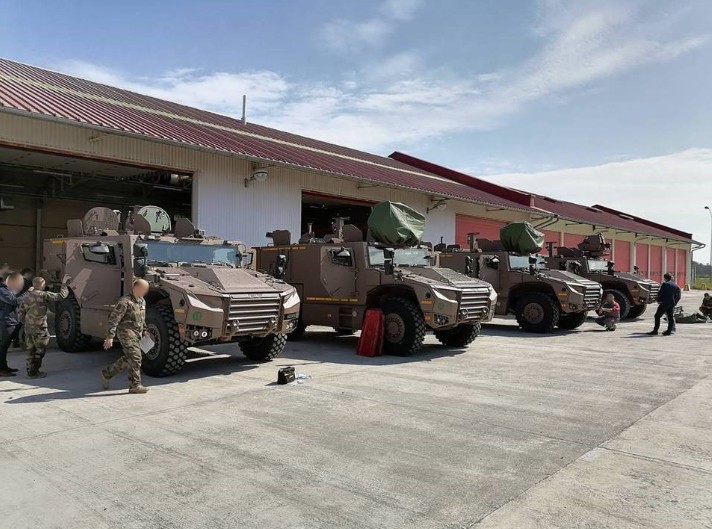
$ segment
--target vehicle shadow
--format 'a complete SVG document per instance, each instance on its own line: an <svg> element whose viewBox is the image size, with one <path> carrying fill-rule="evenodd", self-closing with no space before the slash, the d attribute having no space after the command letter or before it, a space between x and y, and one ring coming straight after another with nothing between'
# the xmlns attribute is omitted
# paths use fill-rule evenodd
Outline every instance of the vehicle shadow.
<svg viewBox="0 0 712 529"><path fill-rule="evenodd" d="M18 376L6 379L19 385L17 388L3 389L2 393L10 394L33 389L51 390L47 393L26 395L8 399L4 404L15 404L32 403L81 398L101 398L126 393L128 387L125 371L113 378L110 390L103 390L100 384L99 371L120 355L120 350L113 349L109 351L89 351L81 353L68 353L53 351L48 354L43 369L49 375L44 379L28 379L21 370ZM188 360L182 370L176 374L164 377L151 377L142 373L143 384L150 387L181 384L194 379L229 375L246 372L258 368L261 364L247 359L230 347L224 345L204 350L190 351Z"/></svg>

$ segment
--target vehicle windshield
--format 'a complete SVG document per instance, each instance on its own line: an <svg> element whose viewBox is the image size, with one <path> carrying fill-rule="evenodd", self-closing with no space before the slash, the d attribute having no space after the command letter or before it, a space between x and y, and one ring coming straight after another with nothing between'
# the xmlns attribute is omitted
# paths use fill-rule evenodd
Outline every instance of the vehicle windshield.
<svg viewBox="0 0 712 529"><path fill-rule="evenodd" d="M610 261L604 260L588 259L588 267L591 272L607 272L609 265Z"/></svg>
<svg viewBox="0 0 712 529"><path fill-rule="evenodd" d="M146 241L148 248L148 263L154 263L158 262L177 263L183 262L190 263L223 264L234 266L239 265L238 260L239 253L237 248L230 246L204 245L185 243L175 243L152 241Z"/></svg>
<svg viewBox="0 0 712 529"><path fill-rule="evenodd" d="M430 265L431 261L430 252L428 248L400 248L394 250L394 266L425 266ZM385 258L383 248L368 246L369 264L373 266L383 265Z"/></svg>
<svg viewBox="0 0 712 529"><path fill-rule="evenodd" d="M529 270L530 266L530 261L529 263L530 256L509 255L509 266L510 270ZM540 270L546 268L545 261L542 256L537 255L531 257L536 257L535 269Z"/></svg>

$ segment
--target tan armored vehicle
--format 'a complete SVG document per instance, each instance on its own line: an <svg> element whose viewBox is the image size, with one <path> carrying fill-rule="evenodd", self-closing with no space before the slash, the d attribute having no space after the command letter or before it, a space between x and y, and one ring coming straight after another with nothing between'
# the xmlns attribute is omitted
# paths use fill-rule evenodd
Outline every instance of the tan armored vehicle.
<svg viewBox="0 0 712 529"><path fill-rule="evenodd" d="M81 220L68 220L68 236L44 241L44 267L48 276L56 281L66 273L73 277L70 296L56 307L56 334L59 347L65 351L81 351L92 339L105 337L109 313L120 296L130 293L134 277L145 278L151 285L147 297L147 330L156 345L144 356L142 369L149 375L162 376L177 372L184 366L188 346L238 342L244 355L255 361L267 361L280 354L286 342L286 334L295 328L299 312L299 298L295 289L284 282L246 268L246 249L243 244L203 235L188 219L178 219L173 231L168 214L158 207L135 208L121 231L118 213L106 208L94 208Z"/></svg>
<svg viewBox="0 0 712 529"><path fill-rule="evenodd" d="M274 246L256 248L256 268L283 278L297 288L302 301L299 325L292 336L299 337L308 325L330 326L340 333L351 333L361 328L365 311L370 308L382 308L385 317L384 352L404 356L414 354L421 348L427 330L431 329L439 341L448 346L463 347L472 342L480 332L480 322L491 320L497 295L490 284L443 268L432 266L432 252L429 247L420 245L395 247L373 242L365 242L362 232L353 225L343 225L343 220L337 219L333 235L318 239L308 232L297 244L290 244L289 233L284 231L272 232Z"/></svg>
<svg viewBox="0 0 712 529"><path fill-rule="evenodd" d="M464 251L454 247L445 248L437 254L440 265L486 281L492 284L498 293L495 315L514 314L520 327L525 331L535 333L551 332L557 326L562 329L575 329L585 322L588 311L595 309L600 305L602 293L601 285L567 271L547 269L543 258L539 255L521 254L505 251L500 241L476 240L472 233L468 237L469 249Z"/></svg>
<svg viewBox="0 0 712 529"><path fill-rule="evenodd" d="M601 284L603 288L603 295L611 293L619 304L621 313L621 319L633 319L639 317L646 311L647 305L656 302L660 285L654 281L640 277L632 273L616 271L614 262L604 259L610 247L601 233L586 238L575 248L558 247L556 256L547 258L547 264L551 269L567 270Z"/></svg>

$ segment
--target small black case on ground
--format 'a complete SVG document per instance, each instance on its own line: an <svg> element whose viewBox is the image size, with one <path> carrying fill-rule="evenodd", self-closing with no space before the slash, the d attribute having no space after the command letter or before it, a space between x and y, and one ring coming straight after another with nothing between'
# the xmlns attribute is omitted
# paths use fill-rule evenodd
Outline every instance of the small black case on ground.
<svg viewBox="0 0 712 529"><path fill-rule="evenodd" d="M287 384L295 380L295 368L292 366L289 366L279 369L277 383L280 384Z"/></svg>

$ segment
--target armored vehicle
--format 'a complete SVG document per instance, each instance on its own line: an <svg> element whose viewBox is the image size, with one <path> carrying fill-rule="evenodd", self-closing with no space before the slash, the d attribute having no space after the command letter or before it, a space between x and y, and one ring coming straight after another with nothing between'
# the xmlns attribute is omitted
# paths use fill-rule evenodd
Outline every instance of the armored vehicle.
<svg viewBox="0 0 712 529"><path fill-rule="evenodd" d="M119 297L130 293L134 278L144 278L150 283L150 290L147 296L147 330L156 345L143 358L143 372L153 376L164 376L178 371L184 366L188 347L237 341L245 356L254 361L267 361L280 354L286 342L286 334L296 326L299 310L299 297L295 289L282 281L247 268L245 244L205 235L186 218L178 218L173 231L168 214L159 207L135 207L121 231L118 213L107 208L94 208L81 220L68 220L68 236L44 241L44 265L46 276L55 281L68 273L72 278L70 297L58 304L56 312L56 334L59 347L65 351L79 351L87 347L91 339L105 337L108 316Z"/></svg>
<svg viewBox="0 0 712 529"><path fill-rule="evenodd" d="M333 234L319 239L311 233L304 234L298 244L291 244L289 232L278 231L267 234L273 238L274 246L255 248L257 268L282 278L296 287L302 300L298 328L289 336L299 337L308 325L331 326L339 333L349 334L361 328L365 312L368 308L381 308L384 314L384 353L406 356L416 353L422 346L427 329L431 329L439 341L448 346L463 347L471 343L480 333L480 323L491 319L497 297L494 289L487 283L431 264L432 249L423 245L394 247L374 242L365 242L363 233L354 225L343 225L343 220L337 219Z"/></svg>
<svg viewBox="0 0 712 529"><path fill-rule="evenodd" d="M468 250L453 246L438 249L437 257L440 265L486 281L492 284L498 293L495 315L514 314L520 327L525 331L535 333L551 332L557 326L562 329L575 329L584 322L588 311L595 309L601 304L602 285L567 271L547 269L544 258L535 254L522 254L506 251L500 241L476 240L474 234L468 234Z"/></svg>
<svg viewBox="0 0 712 529"><path fill-rule="evenodd" d="M656 302L660 285L654 281L644 278L632 273L616 271L614 262L604 259L611 246L600 233L586 238L575 248L559 247L555 256L547 258L548 266L553 269L567 270L602 284L604 296L610 292L620 305L621 319L629 318L633 319L639 317L645 312L647 305ZM549 254L554 255L551 250Z"/></svg>

